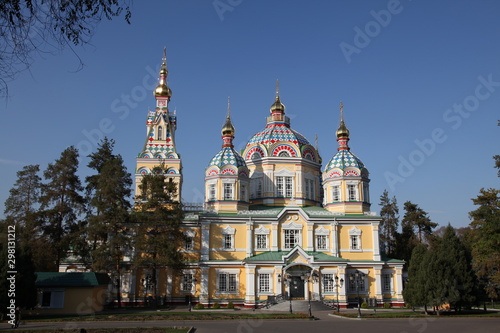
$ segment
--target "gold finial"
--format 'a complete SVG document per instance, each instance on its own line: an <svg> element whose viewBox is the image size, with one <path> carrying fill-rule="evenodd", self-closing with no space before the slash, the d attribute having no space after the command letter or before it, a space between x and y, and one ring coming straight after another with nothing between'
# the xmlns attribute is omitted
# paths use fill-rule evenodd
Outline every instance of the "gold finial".
<svg viewBox="0 0 500 333"><path fill-rule="evenodd" d="M342 102L341 101L339 106L340 110L340 124L338 129L336 132L337 138L346 137L348 138L349 136L349 131L344 122L344 118L343 109L344 106Z"/></svg>
<svg viewBox="0 0 500 333"><path fill-rule="evenodd" d="M270 109L271 113L276 112L280 112L284 113L285 109L285 106L281 103L279 95L279 81L277 78L276 83L276 94L275 101L271 107Z"/></svg>
<svg viewBox="0 0 500 333"><path fill-rule="evenodd" d="M231 122L230 115L230 98L228 95L228 105L227 112L226 121L222 129L222 135L229 135L233 136L235 131L234 127Z"/></svg>
<svg viewBox="0 0 500 333"><path fill-rule="evenodd" d="M167 82L166 81L168 73L166 61L166 47L164 47L162 61L162 63L159 75L160 75L160 80L158 85L154 91L154 96L159 97L157 96L164 97L168 97L170 98L172 94L171 89L167 86Z"/></svg>

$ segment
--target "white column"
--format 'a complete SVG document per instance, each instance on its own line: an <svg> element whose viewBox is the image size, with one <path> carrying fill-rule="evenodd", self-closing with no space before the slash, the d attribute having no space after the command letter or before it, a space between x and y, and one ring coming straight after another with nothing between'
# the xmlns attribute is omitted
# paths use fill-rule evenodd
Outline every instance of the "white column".
<svg viewBox="0 0 500 333"><path fill-rule="evenodd" d="M210 228L210 222L207 221L205 222L206 221L202 222L201 245L201 259L202 261L207 260L209 260L209 248Z"/></svg>
<svg viewBox="0 0 500 333"><path fill-rule="evenodd" d="M172 276L173 275L168 273L170 272L166 271L167 278L166 293L167 301L171 301L172 297L173 280Z"/></svg>
<svg viewBox="0 0 500 333"><path fill-rule="evenodd" d="M320 294L320 286L321 280L320 267L314 267L313 270L317 272L319 277L317 282L313 283L312 300L319 300L321 299Z"/></svg>
<svg viewBox="0 0 500 333"><path fill-rule="evenodd" d="M253 227L253 223L251 219L251 217L248 222L247 220L247 227L246 252L246 256L249 257L253 255L253 237L252 233Z"/></svg>
<svg viewBox="0 0 500 333"><path fill-rule="evenodd" d="M382 277L382 266L374 266L375 280L375 297L377 298L377 302L383 298L382 295L382 282L383 284Z"/></svg>
<svg viewBox="0 0 500 333"><path fill-rule="evenodd" d="M282 267L280 266L276 266L274 267L275 271L275 275L274 273L275 278L276 294L277 295L283 294L282 285L283 287L283 282L282 282L284 277L283 276ZM279 279L278 275L282 275L281 276Z"/></svg>
<svg viewBox="0 0 500 333"><path fill-rule="evenodd" d="M274 251L278 251L278 222L272 222L271 241L271 250Z"/></svg>
<svg viewBox="0 0 500 333"><path fill-rule="evenodd" d="M208 286L209 276L209 267L204 266L206 267L201 267L200 272L200 301L204 301L208 300L209 290Z"/></svg>
<svg viewBox="0 0 500 333"><path fill-rule="evenodd" d="M344 281L342 287L339 287L339 303L342 304L347 305L347 292L348 278L346 275L346 266L344 265L338 267L339 285L342 278Z"/></svg>
<svg viewBox="0 0 500 333"><path fill-rule="evenodd" d="M379 223L377 220L376 222L372 222L372 228L373 246L373 254L374 252L373 260L377 261L381 260L380 252L379 237Z"/></svg>
<svg viewBox="0 0 500 333"><path fill-rule="evenodd" d="M251 304L251 305L255 304L255 265L246 265L246 286L245 304Z"/></svg>
<svg viewBox="0 0 500 333"><path fill-rule="evenodd" d="M402 267L397 267L396 270L396 296L398 299L402 299L402 291L403 287L402 274Z"/></svg>
<svg viewBox="0 0 500 333"><path fill-rule="evenodd" d="M332 251L331 252L332 256L338 257L339 256L338 245L338 234L337 229L338 223L334 217L334 221L331 224L332 230L332 234L331 247Z"/></svg>
<svg viewBox="0 0 500 333"><path fill-rule="evenodd" d="M313 233L314 225L315 224L307 222L307 245L306 250L309 251L314 251L314 242Z"/></svg>

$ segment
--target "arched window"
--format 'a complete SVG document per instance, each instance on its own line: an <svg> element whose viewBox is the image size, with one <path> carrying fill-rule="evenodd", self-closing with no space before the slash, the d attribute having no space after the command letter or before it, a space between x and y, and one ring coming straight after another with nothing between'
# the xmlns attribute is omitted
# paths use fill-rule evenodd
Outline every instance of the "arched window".
<svg viewBox="0 0 500 333"><path fill-rule="evenodd" d="M279 151L278 157L290 157L290 155L288 151L284 150L283 149L280 153Z"/></svg>
<svg viewBox="0 0 500 333"><path fill-rule="evenodd" d="M162 140L163 129L162 126L159 126L158 129L158 133L157 140Z"/></svg>

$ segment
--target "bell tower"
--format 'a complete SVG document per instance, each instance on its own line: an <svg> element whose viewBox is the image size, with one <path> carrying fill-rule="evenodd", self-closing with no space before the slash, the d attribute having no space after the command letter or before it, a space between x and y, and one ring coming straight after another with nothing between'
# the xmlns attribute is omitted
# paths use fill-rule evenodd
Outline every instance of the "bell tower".
<svg viewBox="0 0 500 333"><path fill-rule="evenodd" d="M159 75L159 81L158 85L153 92L156 102L155 111L148 111L146 123L146 139L141 152L138 155L136 159L135 186L135 194L139 196L140 192L139 186L143 175L150 173L154 167L161 166L164 170L166 178L173 181L176 185L177 189L176 201L181 201L182 173L182 165L181 160L176 150L175 139L175 133L177 124L175 111L169 111L169 103L172 95L172 91L167 84L167 79L168 73L166 59L166 48L164 48L162 63Z"/></svg>

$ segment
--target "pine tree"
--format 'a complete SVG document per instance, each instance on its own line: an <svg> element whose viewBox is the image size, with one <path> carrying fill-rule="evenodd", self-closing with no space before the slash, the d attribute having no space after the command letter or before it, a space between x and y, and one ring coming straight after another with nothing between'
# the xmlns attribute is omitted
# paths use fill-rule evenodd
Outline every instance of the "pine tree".
<svg viewBox="0 0 500 333"><path fill-rule="evenodd" d="M416 229L416 234L418 237L418 241L422 244L426 239L424 238L432 234L432 229L434 229L438 224L431 221L427 213L423 210L416 204L414 204L409 201L404 203L405 214L402 221L403 225L408 227L414 230Z"/></svg>
<svg viewBox="0 0 500 333"><path fill-rule="evenodd" d="M500 295L500 195L500 190L491 189L481 189L478 197L472 200L475 205L480 206L475 210L470 212L469 215L472 220L470 224L471 230L471 243L473 259L473 266L480 281L484 286L487 293L491 298L498 298Z"/></svg>
<svg viewBox="0 0 500 333"><path fill-rule="evenodd" d="M76 173L78 168L78 150L71 146L62 152L60 158L53 164L49 164L47 168L44 172L44 177L48 182L42 186L42 194L40 199L43 218L43 235L51 252L57 270L61 261L67 254L76 236L79 214L84 212L85 204L84 199L80 193L83 189L80 180Z"/></svg>
<svg viewBox="0 0 500 333"><path fill-rule="evenodd" d="M117 288L118 304L120 308L121 302L120 278L123 258L131 246L130 241L130 236L128 232L130 202L128 200L131 194L132 179L125 167L121 156L113 154L114 141L106 138L100 144L97 151L89 156L91 160L87 166L95 170L97 174L87 177L87 193L89 204L91 210L88 219L88 226L86 236L90 242L90 254L93 270L111 273L115 277Z"/></svg>
<svg viewBox="0 0 500 333"><path fill-rule="evenodd" d="M139 186L140 193L136 198L134 220L137 224L137 228L135 240L135 248L136 252L135 263L136 267L142 267L151 271L152 288L156 305L158 298L158 291L156 277L159 268L169 268L175 271L183 267L183 255L179 250L185 237L179 228L183 218L183 210L180 202L174 201L177 189L175 183L165 176L165 169L161 167L155 167L150 174L144 175Z"/></svg>
<svg viewBox="0 0 500 333"><path fill-rule="evenodd" d="M399 223L399 216L398 218L399 210L397 205L397 201L395 195L391 200L388 195L388 191L384 189L384 191L380 198L380 206L382 207L380 213L382 220L380 224L380 236L381 252L386 254L389 256L394 256L396 249L396 240L397 230Z"/></svg>
<svg viewBox="0 0 500 333"><path fill-rule="evenodd" d="M435 249L430 252L432 259L428 266L428 284L430 287L428 291L431 297L431 304L437 307L443 304L448 304L456 310L460 310L465 306L471 305L475 299L474 295L475 291L475 280L469 256L464 245L457 236L453 227L448 225L445 230L443 237L439 241Z"/></svg>
<svg viewBox="0 0 500 333"><path fill-rule="evenodd" d="M403 291L403 295L406 303L407 303L414 307L417 306L426 306L428 302L428 295L426 281L428 278L427 266L424 261L428 252L427 247L423 244L419 244L413 249L408 268L408 282Z"/></svg>

